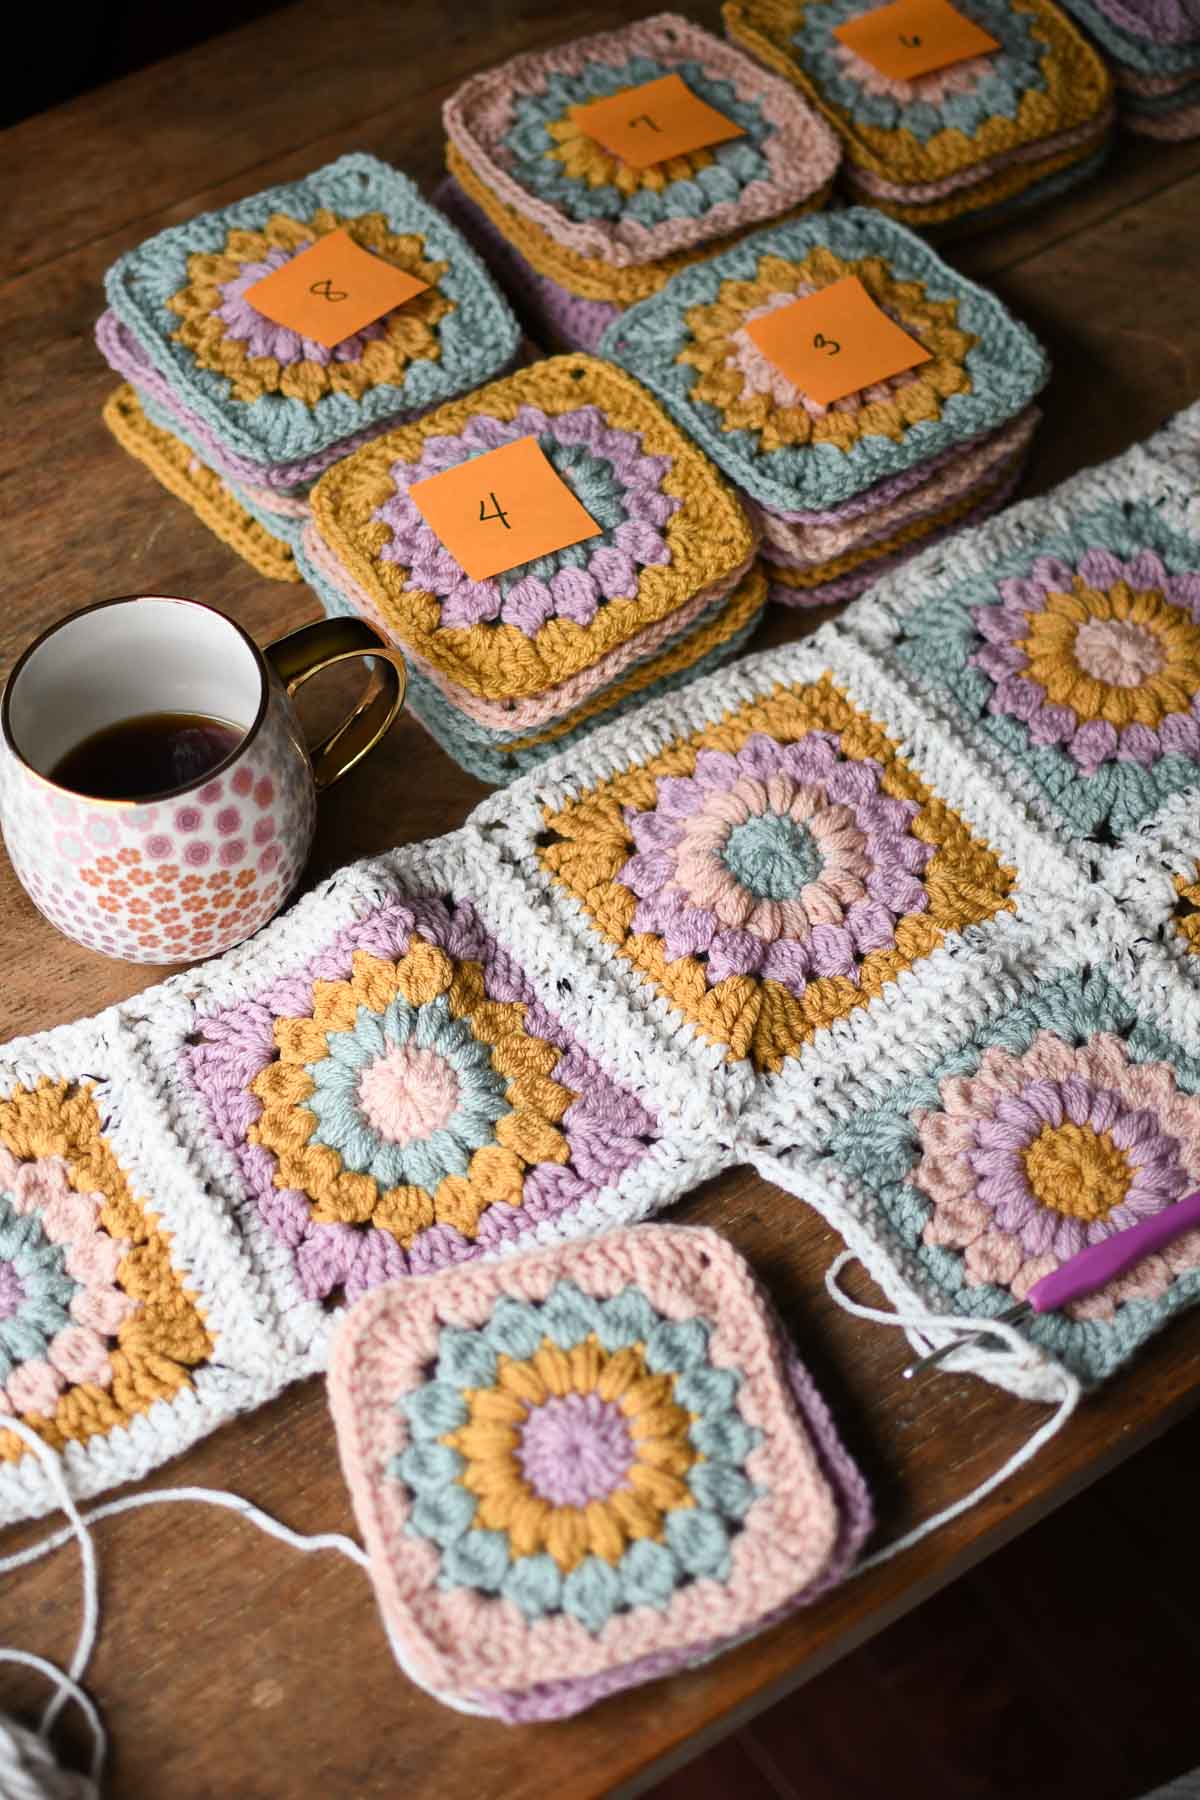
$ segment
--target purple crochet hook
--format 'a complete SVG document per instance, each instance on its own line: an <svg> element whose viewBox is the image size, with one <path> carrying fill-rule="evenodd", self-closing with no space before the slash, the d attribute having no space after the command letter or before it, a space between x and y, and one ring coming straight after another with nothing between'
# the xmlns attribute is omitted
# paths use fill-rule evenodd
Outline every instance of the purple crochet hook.
<svg viewBox="0 0 1200 1800"><path fill-rule="evenodd" d="M1024 1300L997 1316L998 1323L1013 1324L1030 1315L1060 1309L1070 1302L1093 1293L1149 1255L1200 1224L1200 1189L1173 1205L1085 1249L1033 1285ZM904 1369L904 1378L911 1378L937 1363L960 1346L988 1333L982 1330L952 1339Z"/></svg>

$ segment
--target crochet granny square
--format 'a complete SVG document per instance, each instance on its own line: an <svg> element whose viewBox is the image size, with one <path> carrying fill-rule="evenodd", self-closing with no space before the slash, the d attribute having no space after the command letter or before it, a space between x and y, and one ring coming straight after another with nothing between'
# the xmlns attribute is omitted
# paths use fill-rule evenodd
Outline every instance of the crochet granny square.
<svg viewBox="0 0 1200 1800"><path fill-rule="evenodd" d="M614 956L632 996L654 995L746 1083L799 1057L826 1063L830 1031L853 1036L857 1016L911 970L924 982L967 941L988 940L1033 893L1061 891L1075 880L1072 867L990 791L986 774L851 646L830 635L819 651L797 646L753 657L594 737L478 809L475 818L553 916L594 954Z"/></svg>
<svg viewBox="0 0 1200 1800"><path fill-rule="evenodd" d="M236 1242L222 1227L220 1201L192 1188L185 1165L162 1138L154 1108L138 1090L114 1011L87 1023L12 1042L0 1054L0 1412L20 1418L61 1454L71 1491L81 1497L142 1475L239 1410L264 1400L277 1384L257 1280ZM40 1464L0 1420L0 1523L49 1511L60 1503Z"/></svg>
<svg viewBox="0 0 1200 1800"><path fill-rule="evenodd" d="M602 351L643 380L740 489L771 511L794 515L834 509L879 484L905 476L908 487L927 476L930 459L959 449L1012 420L1026 408L1048 378L1047 360L1036 340L990 293L957 274L916 236L875 211L853 208L756 232L723 253L676 275L659 294L628 310L604 335ZM857 276L876 303L931 353L928 362L825 408L810 400L761 354L746 331L747 321L848 276Z"/></svg>
<svg viewBox="0 0 1200 1800"><path fill-rule="evenodd" d="M426 667L482 699L510 701L533 696L597 667L608 656L633 662L641 652L639 634L727 592L744 573L755 549L755 533L733 491L639 385L621 372L586 356L544 360L378 440L330 470L312 492L313 525L352 581L366 593L389 635ZM408 492L415 482L525 436L532 436L599 525L599 535L485 581L472 582L426 524Z"/></svg>
<svg viewBox="0 0 1200 1800"><path fill-rule="evenodd" d="M765 573L757 564L726 594L713 601L703 594L678 615L640 633L630 648L610 653L592 669L526 701L484 701L410 654L406 704L446 752L477 778L492 785L508 783L585 737L600 722L608 722L723 665L740 651L757 627L765 607L769 587ZM387 630L369 595L348 577L315 529L309 527L296 551L297 566L330 616L358 614Z"/></svg>
<svg viewBox="0 0 1200 1800"><path fill-rule="evenodd" d="M1111 118L1111 80L1096 52L1050 0L959 0L958 9L998 40L1000 50L907 81L886 76L838 40L835 29L864 12L862 0L729 0L723 11L728 34L769 66L788 76L835 127L846 147L848 173L865 195L890 210L899 205L909 223L932 224L981 207L997 207L1089 158L1105 139Z"/></svg>
<svg viewBox="0 0 1200 1800"><path fill-rule="evenodd" d="M474 833L464 833L343 872L246 948L158 991L132 1025L145 1077L191 1157L195 1178L221 1193L270 1294L272 1312L296 1373L322 1364L332 1318L343 1305L379 1283L635 1220L676 1198L727 1160L728 1111L718 1092L699 1093L665 1033L633 1015L602 970L582 971L540 927L519 889Z"/></svg>
<svg viewBox="0 0 1200 1800"><path fill-rule="evenodd" d="M612 1693L702 1661L825 1592L847 1573L870 1527L870 1501L821 1401L739 1256L712 1232L645 1226L491 1267L479 1266L377 1292L352 1310L338 1334L330 1371L330 1398L343 1460L389 1639L406 1674L451 1705L515 1723L568 1716Z"/></svg>
<svg viewBox="0 0 1200 1800"><path fill-rule="evenodd" d="M102 321L102 347L122 373L138 382L137 363L147 363L172 396L183 424L221 448L224 472L284 487L302 485L352 443L394 419L419 413L501 371L517 353L518 331L510 310L474 253L451 224L421 198L413 182L372 157L352 154L300 181L272 189L161 232L116 261L105 279L112 320ZM330 350L264 317L245 296L258 280L285 265L321 235L347 226L359 246L430 284L426 290Z"/></svg>
<svg viewBox="0 0 1200 1800"><path fill-rule="evenodd" d="M451 145L491 193L569 251L617 267L646 263L744 229L812 200L832 179L839 156L838 139L788 82L764 74L748 58L677 15L667 13L546 51L522 55L470 79L446 103L443 116ZM689 90L740 129L735 139L635 169L606 150L575 120L575 108L670 75L681 77Z"/></svg>
<svg viewBox="0 0 1200 1800"><path fill-rule="evenodd" d="M1169 1206L1200 1185L1200 1021L1195 988L1177 978L1170 960L1093 892L1018 928L987 957L968 956L934 988L888 995L839 1078L796 1080L763 1094L745 1121L748 1142L791 1146L782 1156L760 1148L754 1159L761 1172L822 1212L858 1254L900 1311L991 1318L1025 1296L1032 1284L1083 1250ZM1179 1310L1200 1298L1200 1231L1193 1230L1084 1300L1021 1324L1031 1351L1014 1353L976 1343L953 1353L952 1367L972 1368L1030 1398L1057 1396L1052 1359L1090 1383L1107 1377Z"/></svg>
<svg viewBox="0 0 1200 1800"><path fill-rule="evenodd" d="M971 536L966 554L923 557L901 576L886 579L846 621L846 629L945 715L1091 874L1173 794L1193 791L1200 777L1200 524L1190 470L1153 451L1153 442L1068 482L1048 498L1018 505Z"/></svg>

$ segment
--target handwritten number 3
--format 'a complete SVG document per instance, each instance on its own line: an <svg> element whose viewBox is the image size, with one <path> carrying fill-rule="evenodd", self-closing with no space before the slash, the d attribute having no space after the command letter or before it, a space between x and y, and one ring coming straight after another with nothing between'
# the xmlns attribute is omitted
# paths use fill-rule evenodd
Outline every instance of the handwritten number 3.
<svg viewBox="0 0 1200 1800"><path fill-rule="evenodd" d="M814 335L813 346L816 350L827 349L831 356L837 355L840 351L840 342L829 339L819 332Z"/></svg>
<svg viewBox="0 0 1200 1800"><path fill-rule="evenodd" d="M311 284L309 292L318 295L329 301L334 302L345 300L349 296L346 291L333 289L331 279L327 278L321 281Z"/></svg>

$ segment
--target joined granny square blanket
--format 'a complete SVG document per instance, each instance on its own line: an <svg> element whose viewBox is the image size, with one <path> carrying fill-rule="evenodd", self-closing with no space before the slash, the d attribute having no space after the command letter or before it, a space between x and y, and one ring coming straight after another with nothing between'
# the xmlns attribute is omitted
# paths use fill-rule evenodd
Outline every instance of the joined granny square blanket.
<svg viewBox="0 0 1200 1800"><path fill-rule="evenodd" d="M904 1311L996 1313L1067 1257L1200 1186L1200 407L1146 444L919 557L813 640L749 658L598 731L480 806L461 831L342 870L247 944L85 1022L16 1041L0 1054L0 1395L63 1453L76 1491L92 1493L145 1472L230 1415L325 1363L331 1330L348 1301L386 1282L476 1265L642 1222L734 1162L748 1162L831 1221ZM1019 1352L960 1347L951 1364L1043 1399L1057 1390L1058 1362L1090 1381L1108 1375L1200 1289L1200 1233L1064 1313L1032 1321ZM25 1446L0 1430L0 1519L38 1513L54 1503Z"/></svg>

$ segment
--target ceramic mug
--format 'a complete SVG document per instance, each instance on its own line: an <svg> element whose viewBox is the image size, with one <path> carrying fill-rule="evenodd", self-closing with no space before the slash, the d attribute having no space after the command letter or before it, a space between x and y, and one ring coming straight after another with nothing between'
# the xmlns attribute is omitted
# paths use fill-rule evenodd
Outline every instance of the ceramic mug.
<svg viewBox="0 0 1200 1800"><path fill-rule="evenodd" d="M209 605L173 596L131 596L97 603L56 622L25 650L11 672L0 705L0 822L14 870L41 913L68 936L113 958L159 964L205 958L243 940L278 912L301 874L312 841L316 796L368 753L390 727L404 701L404 660L364 620L318 619L261 650L235 622ZM243 734L231 752L194 782L171 791L117 800L90 797L57 784L47 773L89 736L123 720L156 712L198 713L230 722ZM351 657L372 657L372 673L357 707L331 736L308 749L292 704L294 693L315 674Z"/></svg>

